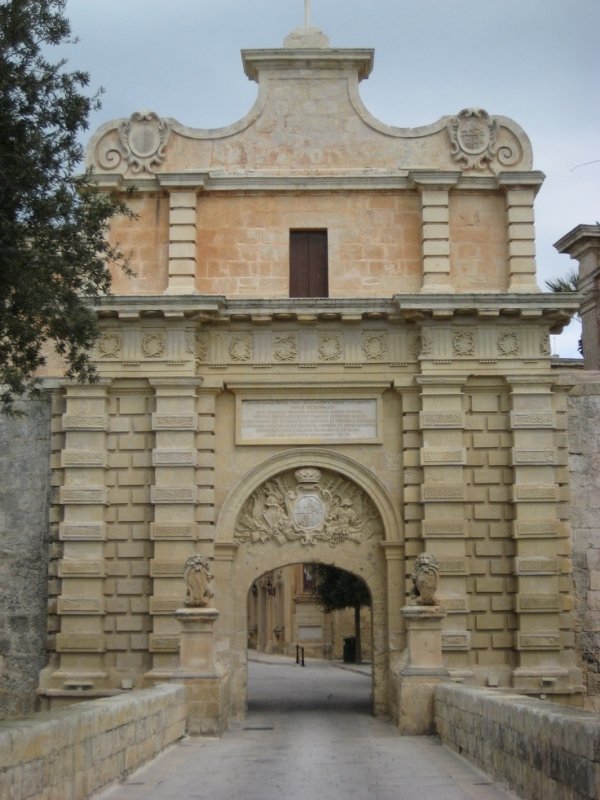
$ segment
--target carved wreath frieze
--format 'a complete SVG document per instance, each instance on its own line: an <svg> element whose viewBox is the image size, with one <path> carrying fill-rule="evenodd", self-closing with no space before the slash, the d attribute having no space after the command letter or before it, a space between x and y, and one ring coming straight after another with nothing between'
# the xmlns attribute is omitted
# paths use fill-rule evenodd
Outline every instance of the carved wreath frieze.
<svg viewBox="0 0 600 800"><path fill-rule="evenodd" d="M342 348L341 337L338 335L326 335L324 334L319 337L318 351L320 360L325 361L336 361L340 359L342 355Z"/></svg>
<svg viewBox="0 0 600 800"><path fill-rule="evenodd" d="M290 335L286 336L276 336L273 345L273 358L278 361L284 362L296 360L297 354L297 341L295 335Z"/></svg>
<svg viewBox="0 0 600 800"><path fill-rule="evenodd" d="M164 334L160 333L151 333L143 337L141 344L141 348L143 355L147 358L160 358L166 354L166 338Z"/></svg>
<svg viewBox="0 0 600 800"><path fill-rule="evenodd" d="M387 336L382 333L377 334L371 334L365 335L363 342L363 350L367 361L380 361L384 359L387 349Z"/></svg>
<svg viewBox="0 0 600 800"><path fill-rule="evenodd" d="M454 355L466 357L475 355L475 335L473 331L469 330L455 330L453 333L453 349Z"/></svg>
<svg viewBox="0 0 600 800"><path fill-rule="evenodd" d="M519 340L517 334L512 332L502 333L498 338L497 343L498 350L502 355L509 356L516 356L519 354L520 348Z"/></svg>
<svg viewBox="0 0 600 800"><path fill-rule="evenodd" d="M306 546L314 545L318 542L325 542L334 547L348 541L359 542L382 533L381 519L371 500L359 487L337 474L312 467L306 467L277 476L265 482L249 497L242 508L235 527L234 538L237 543L259 544L273 541L280 545L290 542L298 542Z"/></svg>
<svg viewBox="0 0 600 800"><path fill-rule="evenodd" d="M232 361L237 362L245 362L250 360L252 356L252 351L253 347L252 342L252 336L249 334L242 334L244 335L233 336L230 341L229 348L229 353Z"/></svg>
<svg viewBox="0 0 600 800"><path fill-rule="evenodd" d="M116 358L120 354L122 346L121 336L117 333L104 333L100 338L97 345L98 353L101 358Z"/></svg>

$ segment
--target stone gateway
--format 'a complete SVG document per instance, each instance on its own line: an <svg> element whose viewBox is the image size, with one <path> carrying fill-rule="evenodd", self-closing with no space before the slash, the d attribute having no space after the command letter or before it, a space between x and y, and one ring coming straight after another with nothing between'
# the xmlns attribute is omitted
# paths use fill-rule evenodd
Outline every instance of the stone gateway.
<svg viewBox="0 0 600 800"><path fill-rule="evenodd" d="M242 120L223 130L198 130L146 110L102 125L89 142L87 164L105 190L137 189L128 201L139 219L115 222L110 235L132 254L133 276L114 274L114 293L96 306L101 332L93 357L101 380L90 387L63 382L53 398L53 512L51 658L40 679L39 693L49 708L180 677L181 625L187 653L196 628L215 645L205 662L220 725L245 713L249 599L254 583L271 570L312 562L336 565L364 579L372 599L373 711L403 720L440 675L473 686L500 686L578 703L583 683L575 652L567 486L566 393L551 369L549 334L560 331L576 307L568 296L541 294L536 284L533 202L544 176L533 168L530 141L517 123L478 108L462 109L421 128L393 128L373 118L360 99L359 82L368 78L374 61L371 49L332 49L323 33L307 28L288 36L282 48L242 51L244 71L259 86L256 104ZM440 656L428 658L424 641L439 641ZM185 605L184 567L188 576L188 614L174 613ZM419 603L409 605L414 573Z"/></svg>

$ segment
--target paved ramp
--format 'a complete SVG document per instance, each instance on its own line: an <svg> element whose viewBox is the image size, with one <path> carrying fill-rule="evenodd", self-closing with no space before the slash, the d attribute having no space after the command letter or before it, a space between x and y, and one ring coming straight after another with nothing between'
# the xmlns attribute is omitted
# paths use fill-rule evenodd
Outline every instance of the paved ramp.
<svg viewBox="0 0 600 800"><path fill-rule="evenodd" d="M249 663L249 712L246 721L233 727L220 739L185 739L121 784L96 795L97 800L297 800L507 800L515 797L430 737L400 737L392 723L371 717L371 675L336 667L327 662L308 662L303 669L290 660L274 658Z"/></svg>

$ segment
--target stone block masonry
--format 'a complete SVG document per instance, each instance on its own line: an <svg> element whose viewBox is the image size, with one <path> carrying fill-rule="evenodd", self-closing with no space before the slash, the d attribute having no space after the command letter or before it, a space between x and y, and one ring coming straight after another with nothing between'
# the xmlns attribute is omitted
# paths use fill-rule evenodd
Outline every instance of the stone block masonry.
<svg viewBox="0 0 600 800"><path fill-rule="evenodd" d="M569 459L571 501L571 526L573 533L573 559L576 624L575 634L576 646L581 658L586 693L585 708L591 711L600 711L600 518L600 496L598 492L598 467L600 463L600 374L596 372L583 372L571 377L576 384L570 393L568 401Z"/></svg>
<svg viewBox="0 0 600 800"><path fill-rule="evenodd" d="M46 598L49 525L50 477L49 449L50 445L50 409L48 400L21 402L17 408L24 415L12 418L0 414L0 474L4 477L0 483L0 718L29 713L35 709L39 670L45 665L46 624L47 606Z"/></svg>
<svg viewBox="0 0 600 800"><path fill-rule="evenodd" d="M600 795L600 721L597 715L545 701L497 690L442 684L435 688L435 725L442 742L474 762L495 779L503 781L524 800L596 800Z"/></svg>
<svg viewBox="0 0 600 800"><path fill-rule="evenodd" d="M153 688L117 697L81 703L67 708L19 721L0 723L0 797L18 800L82 800L109 783L123 777L149 760L184 735L186 722L186 687L174 685L160 685Z"/></svg>

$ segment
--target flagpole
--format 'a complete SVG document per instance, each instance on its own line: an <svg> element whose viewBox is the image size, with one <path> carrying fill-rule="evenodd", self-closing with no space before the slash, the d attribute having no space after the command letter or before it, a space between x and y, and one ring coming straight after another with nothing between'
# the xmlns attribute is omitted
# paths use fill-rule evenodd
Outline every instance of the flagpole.
<svg viewBox="0 0 600 800"><path fill-rule="evenodd" d="M311 5L311 0L305 0L305 22L304 26L305 28L309 28L310 27Z"/></svg>

